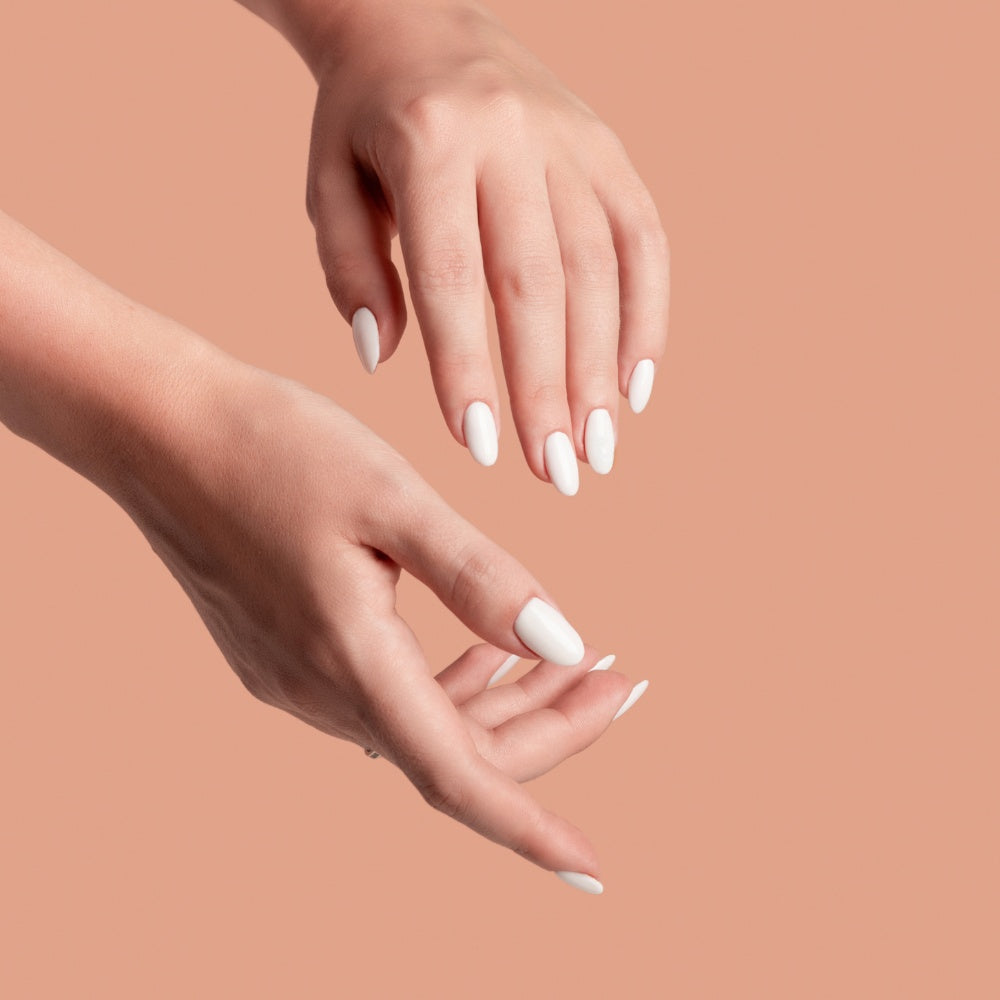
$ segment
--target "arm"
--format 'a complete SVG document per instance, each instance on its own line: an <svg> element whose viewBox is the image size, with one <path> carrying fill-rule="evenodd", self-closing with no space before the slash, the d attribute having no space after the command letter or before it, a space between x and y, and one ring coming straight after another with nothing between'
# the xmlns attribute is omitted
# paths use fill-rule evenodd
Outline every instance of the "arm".
<svg viewBox="0 0 1000 1000"><path fill-rule="evenodd" d="M363 365L371 373L395 351L407 319L400 279L389 253L397 232L441 410L453 437L485 465L496 460L499 396L488 348L484 295L488 288L495 308L504 370L521 447L532 471L567 495L578 490L578 458L603 474L613 466L620 393L637 413L648 403L655 367L665 348L668 299L668 250L654 203L613 133L507 32L485 8L462 0L240 0L285 33L319 81L306 197L332 299L352 327Z"/></svg>
<svg viewBox="0 0 1000 1000"><path fill-rule="evenodd" d="M588 669L595 659L526 569L448 508L400 456L346 413L303 387L240 363L190 332L117 294L0 213L0 421L95 482L126 510L187 593L231 666L251 693L327 733L375 750L402 769L431 804L549 870L597 875L594 851L581 832L537 803L520 785L588 745L605 729L632 689L623 675ZM434 677L412 631L395 611L395 585L403 568L424 581L457 616L486 639ZM515 685L487 686L510 653L547 657Z"/></svg>

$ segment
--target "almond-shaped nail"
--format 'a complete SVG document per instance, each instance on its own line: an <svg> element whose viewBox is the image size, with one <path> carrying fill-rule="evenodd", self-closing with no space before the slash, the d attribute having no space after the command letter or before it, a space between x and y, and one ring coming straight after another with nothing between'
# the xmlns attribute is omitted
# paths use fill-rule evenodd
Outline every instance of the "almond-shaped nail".
<svg viewBox="0 0 1000 1000"><path fill-rule="evenodd" d="M585 425L584 444L587 461L595 472L604 475L608 474L613 467L615 450L615 437L613 423L610 412L606 409L601 408L591 411Z"/></svg>
<svg viewBox="0 0 1000 1000"><path fill-rule="evenodd" d="M588 672L601 671L608 670L616 662L616 657L614 654L610 654L601 659L590 668Z"/></svg>
<svg viewBox="0 0 1000 1000"><path fill-rule="evenodd" d="M602 894L604 890L602 883L595 878L586 874L582 873L567 871L556 871L555 874L562 880L569 885L589 894Z"/></svg>
<svg viewBox="0 0 1000 1000"><path fill-rule="evenodd" d="M653 361L645 358L637 363L629 380L628 389L628 399L630 407L634 413L641 413L648 403L652 390L655 370Z"/></svg>
<svg viewBox="0 0 1000 1000"><path fill-rule="evenodd" d="M519 655L513 654L506 659L494 673L488 682L487 687L496 683L504 677L516 664L520 659Z"/></svg>
<svg viewBox="0 0 1000 1000"><path fill-rule="evenodd" d="M535 596L529 600L516 617L513 628L519 639L541 659L563 666L574 666L582 660L585 652L582 639L565 618L553 607Z"/></svg>
<svg viewBox="0 0 1000 1000"><path fill-rule="evenodd" d="M475 401L467 407L463 420L463 432L467 446L472 456L479 464L490 467L498 460L498 438L495 420L491 409L485 402Z"/></svg>
<svg viewBox="0 0 1000 1000"><path fill-rule="evenodd" d="M623 715L642 697L649 685L649 680L643 680L635 685L626 700L616 713L612 720L613 721L617 720Z"/></svg>
<svg viewBox="0 0 1000 1000"><path fill-rule="evenodd" d="M371 310L366 307L361 307L352 316L352 331L357 352L364 368L370 374L374 373L380 359L380 345L377 321Z"/></svg>
<svg viewBox="0 0 1000 1000"><path fill-rule="evenodd" d="M561 431L557 431L548 435L544 444L544 462L546 471L552 483L560 493L566 496L572 496L577 493L579 486L579 471L573 446L567 434Z"/></svg>

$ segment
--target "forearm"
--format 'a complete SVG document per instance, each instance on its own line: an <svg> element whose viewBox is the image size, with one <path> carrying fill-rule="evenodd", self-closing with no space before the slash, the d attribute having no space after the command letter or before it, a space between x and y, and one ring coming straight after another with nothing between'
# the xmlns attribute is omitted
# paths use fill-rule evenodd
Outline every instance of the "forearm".
<svg viewBox="0 0 1000 1000"><path fill-rule="evenodd" d="M198 376L220 352L185 329L136 304L110 288L0 212L0 419L11 431L36 444L119 499L128 478L166 446L184 422L179 418Z"/></svg>

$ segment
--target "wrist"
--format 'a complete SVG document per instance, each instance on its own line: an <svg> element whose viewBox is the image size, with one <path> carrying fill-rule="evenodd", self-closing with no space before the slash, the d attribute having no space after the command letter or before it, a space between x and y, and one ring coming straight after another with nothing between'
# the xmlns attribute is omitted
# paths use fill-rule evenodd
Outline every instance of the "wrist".
<svg viewBox="0 0 1000 1000"><path fill-rule="evenodd" d="M392 34L392 25L405 25L407 17L422 18L428 9L480 8L478 4L461 0L237 0L240 4L263 19L283 35L302 57L314 77L319 78L326 64L339 61L359 37L378 38L387 33Z"/></svg>
<svg viewBox="0 0 1000 1000"><path fill-rule="evenodd" d="M374 6L378 0L237 0L240 4L272 26L295 48L314 76L318 76L320 67L327 56L331 47L343 33L343 26L358 8Z"/></svg>

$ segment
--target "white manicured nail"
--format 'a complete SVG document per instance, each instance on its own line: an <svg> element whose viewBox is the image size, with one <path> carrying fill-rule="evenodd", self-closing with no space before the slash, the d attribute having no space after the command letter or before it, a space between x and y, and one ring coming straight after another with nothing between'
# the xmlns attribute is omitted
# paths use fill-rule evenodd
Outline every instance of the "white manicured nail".
<svg viewBox="0 0 1000 1000"><path fill-rule="evenodd" d="M498 439L495 421L491 409L485 402L475 401L467 407L463 420L463 431L468 449L475 460L483 466L492 466L498 459Z"/></svg>
<svg viewBox="0 0 1000 1000"><path fill-rule="evenodd" d="M608 670L616 661L616 657L614 654L610 654L601 659L590 668L588 672Z"/></svg>
<svg viewBox="0 0 1000 1000"><path fill-rule="evenodd" d="M367 307L361 307L352 316L352 329L355 345L360 359L366 371L373 375L380 359L380 346L378 326L374 314Z"/></svg>
<svg viewBox="0 0 1000 1000"><path fill-rule="evenodd" d="M640 699L647 689L649 684L649 680L643 680L634 686L631 692L625 702L619 709L611 721L619 719L626 712Z"/></svg>
<svg viewBox="0 0 1000 1000"><path fill-rule="evenodd" d="M591 876L581 873L566 871L556 871L555 874L562 880L569 885L575 888L590 894L603 894L603 886L601 882Z"/></svg>
<svg viewBox="0 0 1000 1000"><path fill-rule="evenodd" d="M490 679L487 686L491 686L500 680L519 662L520 657L515 654L508 657L495 672Z"/></svg>
<svg viewBox="0 0 1000 1000"><path fill-rule="evenodd" d="M629 380L628 389L628 401L633 413L640 413L647 406L652 390L655 370L653 361L645 358L637 363Z"/></svg>
<svg viewBox="0 0 1000 1000"><path fill-rule="evenodd" d="M552 483L561 494L568 496L575 495L579 487L579 471L573 446L568 436L564 432L558 431L549 434L544 443L544 461L546 471Z"/></svg>
<svg viewBox="0 0 1000 1000"><path fill-rule="evenodd" d="M615 437L612 419L609 410L601 408L592 411L586 421L584 438L586 458L592 469L602 475L608 474L613 467L615 448Z"/></svg>
<svg viewBox="0 0 1000 1000"><path fill-rule="evenodd" d="M562 666L574 666L582 660L585 651L582 639L569 623L555 608L535 596L530 599L518 614L513 627L519 639L540 658Z"/></svg>

